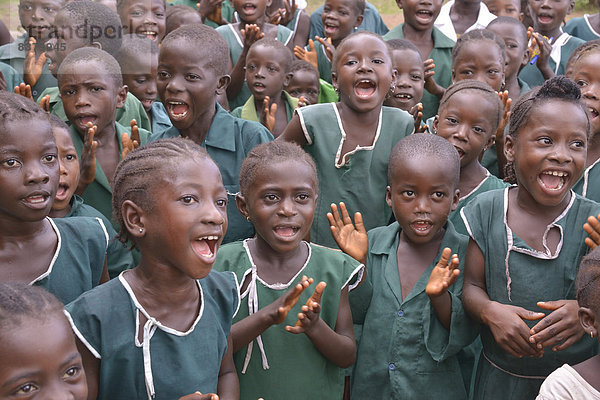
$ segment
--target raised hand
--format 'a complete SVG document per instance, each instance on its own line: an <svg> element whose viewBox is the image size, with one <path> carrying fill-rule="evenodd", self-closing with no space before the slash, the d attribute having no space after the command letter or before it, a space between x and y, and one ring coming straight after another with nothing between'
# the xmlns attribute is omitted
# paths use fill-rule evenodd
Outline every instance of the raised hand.
<svg viewBox="0 0 600 400"><path fill-rule="evenodd" d="M264 113L261 123L272 133L275 127L276 118L277 104L275 103L269 106L269 102L270 100L269 96L265 96L263 101Z"/></svg>
<svg viewBox="0 0 600 400"><path fill-rule="evenodd" d="M596 216L590 216L587 221L583 226L584 232L588 233L589 237L585 238L585 244L592 250L596 248L600 243L600 215Z"/></svg>
<svg viewBox="0 0 600 400"><path fill-rule="evenodd" d="M222 4L223 0L202 0L196 4L199 13L203 20L207 19L221 25L228 23L222 18Z"/></svg>
<svg viewBox="0 0 600 400"><path fill-rule="evenodd" d="M14 93L22 96L34 101L33 96L32 98L31 86L27 84L23 83L20 83L20 85L14 87Z"/></svg>
<svg viewBox="0 0 600 400"><path fill-rule="evenodd" d="M409 113L413 116L414 122L414 133L423 133L427 132L428 128L427 124L421 125L423 117L423 112L422 114L423 107L422 103L418 103L410 109Z"/></svg>
<svg viewBox="0 0 600 400"><path fill-rule="evenodd" d="M296 108L305 107L303 106L310 105L304 96L300 96L298 99L298 103Z"/></svg>
<svg viewBox="0 0 600 400"><path fill-rule="evenodd" d="M459 259L457 254L451 254L451 248L444 248L440 260L433 269L429 278L429 280L425 289L426 294L430 297L436 297L444 294L451 285L454 284L460 272L458 268L459 264Z"/></svg>
<svg viewBox="0 0 600 400"><path fill-rule="evenodd" d="M534 32L532 36L539 49L539 53L538 57L536 61L536 65L546 80L551 78L555 75L553 70L550 67L548 63L552 49L552 47L548 39L547 39L542 35L540 33Z"/></svg>
<svg viewBox="0 0 600 400"><path fill-rule="evenodd" d="M335 52L335 47L332 43L332 39L329 37L325 39L318 36L315 36L315 40L316 38L325 48L328 57L332 62Z"/></svg>
<svg viewBox="0 0 600 400"><path fill-rule="evenodd" d="M40 103L41 108L45 110L45 111L49 113L50 111L50 95L45 95L45 96L41 98Z"/></svg>
<svg viewBox="0 0 600 400"><path fill-rule="evenodd" d="M435 72L434 70L435 66L433 59L428 59L424 61L424 82L425 80L424 87L426 91L440 98L444 95L445 89L436 82L434 78Z"/></svg>
<svg viewBox="0 0 600 400"><path fill-rule="evenodd" d="M280 324L284 322L289 312L296 304L300 296L304 291L307 288L314 282L314 278L307 278L306 276L302 276L301 281L289 290L283 295L279 297L280 298L271 304L275 307L275 311L273 319L273 324Z"/></svg>
<svg viewBox="0 0 600 400"><path fill-rule="evenodd" d="M332 235L341 250L365 265L368 248L368 239L366 230L363 223L361 212L356 212L354 216L356 228L351 219L344 203L342 201L340 204L341 217L336 205L337 204L331 203L331 212L327 213L327 217L329 221Z"/></svg>
<svg viewBox="0 0 600 400"><path fill-rule="evenodd" d="M41 76L44 66L47 60L45 52L42 52L36 60L35 51L36 39L30 36L29 41L29 46L23 66L23 76L24 82L32 87L35 85Z"/></svg>
<svg viewBox="0 0 600 400"><path fill-rule="evenodd" d="M121 160L125 158L129 153L138 147L140 143L139 130L136 120L132 119L130 122L131 132L131 138L125 131L121 136L122 147L123 149L121 153Z"/></svg>
<svg viewBox="0 0 600 400"><path fill-rule="evenodd" d="M76 193L80 195L85 191L85 188L94 181L96 173L96 154L95 154L98 144L99 143L93 139L97 131L97 127L90 122L88 122L86 132L84 138L84 145L80 160L80 175L79 184Z"/></svg>
<svg viewBox="0 0 600 400"><path fill-rule="evenodd" d="M247 51L251 46L252 44L264 37L264 33L262 33L260 28L255 24L249 24L245 26L245 29L241 29L240 31L242 35L244 44L244 47Z"/></svg>
<svg viewBox="0 0 600 400"><path fill-rule="evenodd" d="M318 69L318 59L316 50L315 45L313 39L309 39L309 51L299 46L294 46L294 54L298 59L306 61L312 64L316 68Z"/></svg>
<svg viewBox="0 0 600 400"><path fill-rule="evenodd" d="M198 391L196 392L179 398L179 400L219 400L219 396L218 395L213 393L203 394Z"/></svg>
<svg viewBox="0 0 600 400"><path fill-rule="evenodd" d="M537 305L541 308L551 312L534 326L530 331L530 343L534 344L541 350L546 347L553 346L552 351L557 351L564 350L576 342L583 336L585 332L579 321L578 312L579 306L576 300L556 300L558 301L538 302Z"/></svg>
<svg viewBox="0 0 600 400"><path fill-rule="evenodd" d="M298 319L293 327L289 325L285 327L286 331L296 334L309 332L318 322L321 307L320 303L322 294L326 286L326 282L319 282L314 292L302 307L302 312L298 314Z"/></svg>
<svg viewBox="0 0 600 400"><path fill-rule="evenodd" d="M284 0L284 9L278 9L275 13L270 16L270 23L277 25L281 24L281 25L285 26L290 23L294 16L297 9L297 6L295 0L288 1Z"/></svg>

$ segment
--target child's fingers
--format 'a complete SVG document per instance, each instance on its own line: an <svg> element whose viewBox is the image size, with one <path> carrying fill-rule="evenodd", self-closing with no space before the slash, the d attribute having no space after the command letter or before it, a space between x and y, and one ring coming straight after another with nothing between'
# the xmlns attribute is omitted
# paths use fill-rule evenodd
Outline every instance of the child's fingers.
<svg viewBox="0 0 600 400"><path fill-rule="evenodd" d="M324 290L327 285L326 282L321 281L321 282L317 285L313 294L309 300L310 301L312 300L313 302L320 303L321 301L322 294Z"/></svg>
<svg viewBox="0 0 600 400"><path fill-rule="evenodd" d="M309 39L309 48L311 52L312 50L312 52L316 51L315 46L314 40L313 39ZM316 37L317 39L319 38L317 37Z"/></svg>
<svg viewBox="0 0 600 400"><path fill-rule="evenodd" d="M340 208L342 219L342 220L345 225L352 224L352 221L350 217L344 202L340 202Z"/></svg>
<svg viewBox="0 0 600 400"><path fill-rule="evenodd" d="M334 203L330 204L332 218L335 226L341 229L343 225L343 223L339 212L336 204Z"/></svg>
<svg viewBox="0 0 600 400"><path fill-rule="evenodd" d="M357 231L362 232L366 234L366 229L364 225L362 215L360 212L356 212L354 215L354 221L355 227Z"/></svg>
<svg viewBox="0 0 600 400"><path fill-rule="evenodd" d="M46 95L41 99L40 104L40 106L47 112L51 111L50 110L50 95Z"/></svg>
<svg viewBox="0 0 600 400"><path fill-rule="evenodd" d="M439 266L443 268L447 268L448 266L448 261L450 260L451 254L451 249L447 247L443 249L440 260L439 259L438 266Z"/></svg>
<svg viewBox="0 0 600 400"><path fill-rule="evenodd" d="M584 241L584 242L589 249L592 250L594 249L599 245L593 241L593 240L589 238L585 238Z"/></svg>

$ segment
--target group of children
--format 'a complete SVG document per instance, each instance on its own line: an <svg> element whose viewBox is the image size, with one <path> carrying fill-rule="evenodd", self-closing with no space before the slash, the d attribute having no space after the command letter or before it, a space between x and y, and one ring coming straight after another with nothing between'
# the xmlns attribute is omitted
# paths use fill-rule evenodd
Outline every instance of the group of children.
<svg viewBox="0 0 600 400"><path fill-rule="evenodd" d="M363 0L328 0L310 17L292 1L241 0L167 4L162 0L74 1L20 0L19 17L26 34L0 49L6 91L0 91L0 343L0 398L151 399L431 399L567 399L600 398L598 341L600 314L600 139L600 41L578 32L596 33L598 14L562 23L574 6L569 0L485 1L397 0L405 21L388 32L374 8Z"/></svg>

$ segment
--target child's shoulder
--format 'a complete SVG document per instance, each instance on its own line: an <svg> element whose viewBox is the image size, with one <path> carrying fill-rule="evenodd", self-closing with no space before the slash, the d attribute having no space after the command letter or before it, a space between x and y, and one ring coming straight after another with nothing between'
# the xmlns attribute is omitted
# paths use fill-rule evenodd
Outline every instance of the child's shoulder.
<svg viewBox="0 0 600 400"><path fill-rule="evenodd" d="M209 296L217 305L217 308L222 315L232 318L237 314L240 303L238 279L236 273L232 271L217 271L213 270L204 278L199 280L204 296ZM204 297L203 300L208 300Z"/></svg>
<svg viewBox="0 0 600 400"><path fill-rule="evenodd" d="M396 239L400 232L401 228L398 222L396 221L386 226L382 226L371 229L367 232L369 244L369 252L375 254L387 254L394 245Z"/></svg>
<svg viewBox="0 0 600 400"><path fill-rule="evenodd" d="M86 216L80 216L73 218L57 218L52 220L61 235L61 240L69 242L66 244L73 244L73 242L94 240L108 243L109 239L106 226L102 219L98 217Z"/></svg>

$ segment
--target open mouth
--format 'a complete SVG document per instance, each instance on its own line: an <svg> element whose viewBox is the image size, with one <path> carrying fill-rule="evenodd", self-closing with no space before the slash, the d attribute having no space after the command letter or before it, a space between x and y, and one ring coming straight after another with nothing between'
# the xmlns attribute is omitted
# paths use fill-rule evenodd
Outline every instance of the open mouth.
<svg viewBox="0 0 600 400"><path fill-rule="evenodd" d="M58 189L55 196L55 199L59 201L63 201L67 199L68 194L69 190L69 186L68 185L63 183L59 183Z"/></svg>
<svg viewBox="0 0 600 400"><path fill-rule="evenodd" d="M219 238L219 236L210 235L197 238L192 244L192 248L197 255L206 260L210 261L214 259Z"/></svg>
<svg viewBox="0 0 600 400"><path fill-rule="evenodd" d="M545 189L549 191L558 191L562 189L569 175L568 173L560 171L545 171L538 175L537 179L541 186Z"/></svg>
<svg viewBox="0 0 600 400"><path fill-rule="evenodd" d="M255 88L259 89L263 89L267 87L262 83L260 82L255 82L252 86Z"/></svg>
<svg viewBox="0 0 600 400"><path fill-rule="evenodd" d="M142 31L141 34L146 36L148 38L154 41L156 41L158 36L158 33L153 31Z"/></svg>
<svg viewBox="0 0 600 400"><path fill-rule="evenodd" d="M256 10L256 6L253 4L244 4L243 9L244 12L249 14L254 12Z"/></svg>
<svg viewBox="0 0 600 400"><path fill-rule="evenodd" d="M92 115L85 115L83 116L79 116L77 119L78 124L82 129L86 129L88 127L88 123L90 123L93 125L97 125L97 117Z"/></svg>
<svg viewBox="0 0 600 400"><path fill-rule="evenodd" d="M329 33L333 33L337 31L338 30L338 26L336 24L326 23L324 25L324 32Z"/></svg>
<svg viewBox="0 0 600 400"><path fill-rule="evenodd" d="M413 222L410 225L414 232L418 234L425 235L430 231L433 226L433 222L426 220L417 220Z"/></svg>
<svg viewBox="0 0 600 400"><path fill-rule="evenodd" d="M278 226L274 228L275 233L279 236L288 238L296 235L300 228L296 226Z"/></svg>
<svg viewBox="0 0 600 400"><path fill-rule="evenodd" d="M398 93L394 95L395 98L402 101L409 101L413 99L413 95L412 95L408 93Z"/></svg>
<svg viewBox="0 0 600 400"><path fill-rule="evenodd" d="M552 22L553 18L551 15L545 14L539 14L538 17L538 21L541 23L546 24Z"/></svg>
<svg viewBox="0 0 600 400"><path fill-rule="evenodd" d="M465 154L464 150L459 147L455 146L454 146L458 153L460 158L462 159Z"/></svg>
<svg viewBox="0 0 600 400"><path fill-rule="evenodd" d="M360 98L367 98L371 96L375 93L377 86L373 81L364 79L366 80L361 80L357 83L355 84L354 89L356 95Z"/></svg>
<svg viewBox="0 0 600 400"><path fill-rule="evenodd" d="M596 118L600 115L598 111L594 108L593 107L589 107L588 110L589 115L591 119L595 119Z"/></svg>
<svg viewBox="0 0 600 400"><path fill-rule="evenodd" d="M153 104L155 100L153 99L143 99L145 100L141 100L141 102L145 109L147 110L151 109Z"/></svg>
<svg viewBox="0 0 600 400"><path fill-rule="evenodd" d="M422 20L428 21L432 19L433 15L433 14L431 11L427 10L420 10L415 13L417 19Z"/></svg>
<svg viewBox="0 0 600 400"><path fill-rule="evenodd" d="M44 209L49 199L49 194L43 193L36 193L28 196L23 199L26 204L30 207L36 209Z"/></svg>
<svg viewBox="0 0 600 400"><path fill-rule="evenodd" d="M179 120L184 119L187 115L189 107L186 103L178 101L167 101L167 110L171 118L175 120Z"/></svg>

